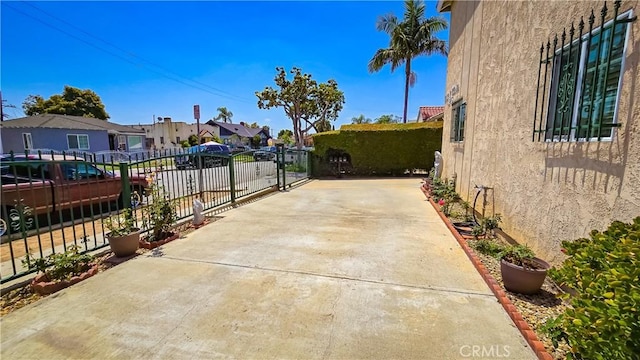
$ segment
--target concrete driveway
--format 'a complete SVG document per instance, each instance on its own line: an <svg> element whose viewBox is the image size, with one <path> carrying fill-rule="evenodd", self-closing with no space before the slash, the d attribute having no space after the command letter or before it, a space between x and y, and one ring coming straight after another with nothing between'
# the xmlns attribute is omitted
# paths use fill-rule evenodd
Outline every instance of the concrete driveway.
<svg viewBox="0 0 640 360"><path fill-rule="evenodd" d="M297 359L447 359L493 357L534 360L535 356L422 193L418 179L317 180L221 214L224 218L160 248L160 252L145 254L4 317L1 322L1 355L3 359L28 358L182 358Z"/></svg>

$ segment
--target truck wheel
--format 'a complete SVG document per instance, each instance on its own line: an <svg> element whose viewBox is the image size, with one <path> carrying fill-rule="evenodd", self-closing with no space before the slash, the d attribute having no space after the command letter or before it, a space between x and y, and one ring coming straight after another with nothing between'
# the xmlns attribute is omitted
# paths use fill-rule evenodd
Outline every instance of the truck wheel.
<svg viewBox="0 0 640 360"><path fill-rule="evenodd" d="M144 190L142 187L136 186L137 187L132 187L130 192L131 196L131 198L130 202L133 208L139 207L142 202L142 196L146 194L144 194ZM124 208L123 193L121 193L119 198L118 201L118 205L119 209L120 209Z"/></svg>

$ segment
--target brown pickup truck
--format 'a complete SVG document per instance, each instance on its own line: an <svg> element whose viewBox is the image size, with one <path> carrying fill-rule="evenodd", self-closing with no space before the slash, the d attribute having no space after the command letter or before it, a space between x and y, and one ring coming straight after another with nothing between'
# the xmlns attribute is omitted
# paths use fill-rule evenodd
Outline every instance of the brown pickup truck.
<svg viewBox="0 0 640 360"><path fill-rule="evenodd" d="M10 209L15 207L20 201L30 208L33 215L46 214L88 205L118 201L122 204L122 192L121 178L117 175L86 162L82 158L64 157L57 155L44 155L40 156L17 156L12 159L0 159L1 181L1 194L0 201L2 216L5 220ZM131 192L143 194L148 185L143 175L130 175Z"/></svg>

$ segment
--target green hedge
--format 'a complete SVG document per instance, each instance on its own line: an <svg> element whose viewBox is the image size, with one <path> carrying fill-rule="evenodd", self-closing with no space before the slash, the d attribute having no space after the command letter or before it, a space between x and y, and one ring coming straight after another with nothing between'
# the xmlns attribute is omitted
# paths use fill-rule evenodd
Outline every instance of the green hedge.
<svg viewBox="0 0 640 360"><path fill-rule="evenodd" d="M339 131L331 131L313 135L314 148L313 176L320 176L335 175L336 171L333 165L329 163L329 156L339 154L349 154L352 164L345 169L348 173L356 175L403 175L406 170L419 169L429 169L433 166L434 158L434 152L441 150L442 138L442 122L430 122L428 123L391 124L369 124L343 125Z"/></svg>

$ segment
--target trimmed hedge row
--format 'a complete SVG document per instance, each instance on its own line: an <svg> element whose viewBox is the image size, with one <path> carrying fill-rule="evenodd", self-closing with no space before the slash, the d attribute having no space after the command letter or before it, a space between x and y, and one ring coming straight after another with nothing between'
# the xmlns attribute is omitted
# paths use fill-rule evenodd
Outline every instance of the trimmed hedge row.
<svg viewBox="0 0 640 360"><path fill-rule="evenodd" d="M336 175L335 166L329 162L329 157L335 155L348 154L352 163L344 168L346 172L356 175L403 175L407 170L418 169L429 169L433 166L434 158L434 152L441 150L442 138L442 122L430 122L426 123L390 124L365 124L343 125L339 131L330 131L313 135L314 148L313 176L319 176Z"/></svg>

